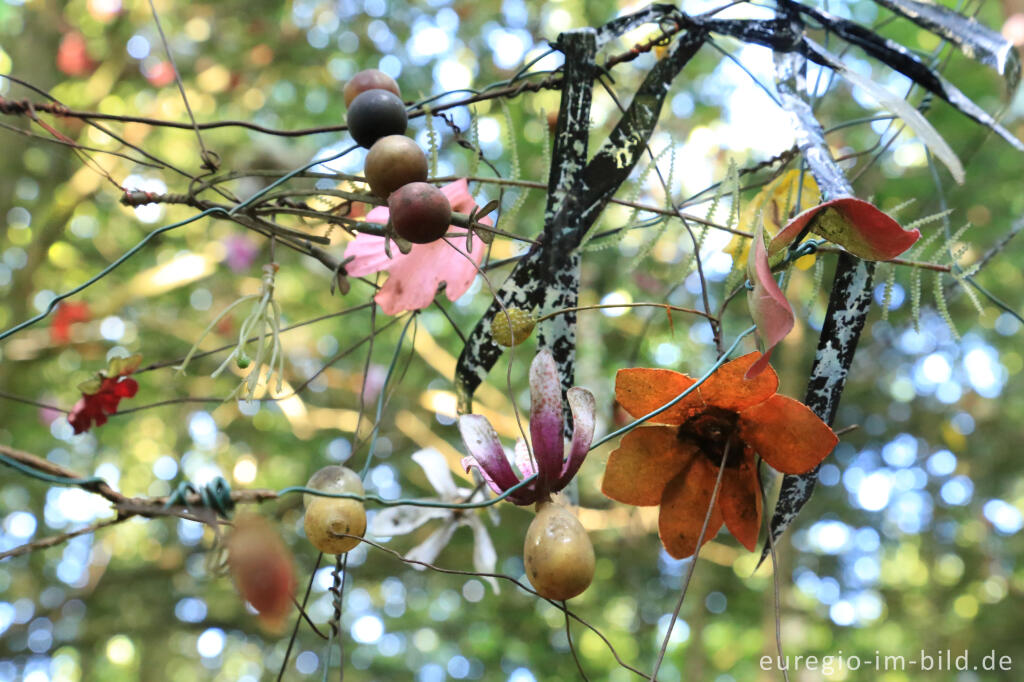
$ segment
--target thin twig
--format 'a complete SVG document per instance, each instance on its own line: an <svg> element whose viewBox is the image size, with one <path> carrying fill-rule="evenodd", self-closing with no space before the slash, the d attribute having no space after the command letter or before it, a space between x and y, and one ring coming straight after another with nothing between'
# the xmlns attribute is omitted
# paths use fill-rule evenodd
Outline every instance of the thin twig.
<svg viewBox="0 0 1024 682"><path fill-rule="evenodd" d="M56 546L76 537L93 533L100 529L127 521L131 517L126 515L100 521L75 530L29 542L4 552L0 552L0 561L30 553L36 550Z"/></svg>
<svg viewBox="0 0 1024 682"><path fill-rule="evenodd" d="M654 682L668 648L674 626L677 620L698 561L700 553L721 486L725 468L731 444L731 440L726 443L720 463L717 477L697 541L697 547L687 570L680 593L667 628L654 666L649 678L650 682Z"/></svg>
<svg viewBox="0 0 1024 682"><path fill-rule="evenodd" d="M29 405L66 414L70 411L56 406L40 402L0 390L0 398L1 398Z"/></svg>
<svg viewBox="0 0 1024 682"><path fill-rule="evenodd" d="M281 682L295 642L300 625L304 618L312 625L305 613L305 607L308 603L316 573L319 568L323 556L323 552L319 552L315 564L311 573L303 599L299 608L299 614L296 619L277 678L277 682Z"/></svg>
<svg viewBox="0 0 1024 682"><path fill-rule="evenodd" d="M562 606L565 617L565 632L570 653L584 682L590 682L586 674L573 644L570 623L569 611L565 600L562 600Z"/></svg>
<svg viewBox="0 0 1024 682"><path fill-rule="evenodd" d="M446 574L479 577L489 577L508 581L524 591L545 600L591 631L603 641L619 665L625 669L645 679L650 678L647 674L624 662L610 641L594 626L574 613L560 602L547 599L538 594L535 590L509 575L496 573L468 571L443 568L430 563L406 558L400 553L392 549L365 538L358 538L365 544L388 553L404 563L421 566L432 571Z"/></svg>
<svg viewBox="0 0 1024 682"><path fill-rule="evenodd" d="M203 167L211 171L216 171L216 165L205 146L183 84L182 79L173 54L164 33L160 19L153 0L149 0L149 5L160 39L172 68L177 86L197 139L201 152L201 158Z"/></svg>

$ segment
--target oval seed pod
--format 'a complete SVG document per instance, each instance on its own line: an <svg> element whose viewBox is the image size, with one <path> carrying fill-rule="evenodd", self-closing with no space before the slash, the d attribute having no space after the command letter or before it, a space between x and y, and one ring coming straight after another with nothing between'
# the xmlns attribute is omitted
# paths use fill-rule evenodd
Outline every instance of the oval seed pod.
<svg viewBox="0 0 1024 682"><path fill-rule="evenodd" d="M261 621L269 630L276 630L280 628L291 609L295 586L295 577L291 554L275 530L263 517L251 514L239 515L226 541L229 568L236 586L241 595L259 613Z"/></svg>
<svg viewBox="0 0 1024 682"><path fill-rule="evenodd" d="M409 183L426 181L428 174L428 162L424 153L414 140L404 135L390 135L381 138L374 143L366 157L364 169L364 173L372 191L381 198L387 199L392 192Z"/></svg>
<svg viewBox="0 0 1024 682"><path fill-rule="evenodd" d="M554 600L566 600L582 593L592 583L595 567L595 557L592 544L585 530L576 517L567 508L549 501L537 503L537 513L528 530L524 545L524 564L529 582L542 597Z"/></svg>
<svg viewBox="0 0 1024 682"><path fill-rule="evenodd" d="M308 540L321 551L328 554L342 554L357 546L366 529L366 518L365 507L361 501L352 499L324 497L306 493L304 499L306 508L304 522L305 532ZM330 493L349 493L363 495L365 491L358 475L349 468L337 465L331 465L318 470L308 481L306 487Z"/></svg>
<svg viewBox="0 0 1024 682"><path fill-rule="evenodd" d="M381 89L389 91L400 97L399 85L389 76L378 69L366 69L355 74L346 84L343 89L343 95L346 107L350 106L352 101L360 94L368 90Z"/></svg>
<svg viewBox="0 0 1024 682"><path fill-rule="evenodd" d="M518 345L528 339L535 327L536 320L532 314L519 308L509 308L496 312L491 322L491 332L496 344L506 347Z"/></svg>

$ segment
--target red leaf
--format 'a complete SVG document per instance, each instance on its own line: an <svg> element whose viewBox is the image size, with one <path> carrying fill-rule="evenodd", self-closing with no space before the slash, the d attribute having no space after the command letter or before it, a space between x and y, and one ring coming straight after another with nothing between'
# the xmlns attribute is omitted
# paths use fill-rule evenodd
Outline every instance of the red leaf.
<svg viewBox="0 0 1024 682"><path fill-rule="evenodd" d="M841 246L854 255L866 260L889 260L903 253L919 239L920 233L917 229L905 230L892 218L868 202L850 196L825 202L795 216L774 238L769 247L769 253L773 254L789 245L804 229L811 220L822 214L814 226L814 231L828 240ZM835 213L830 215L829 208Z"/></svg>
<svg viewBox="0 0 1024 682"><path fill-rule="evenodd" d="M754 243L749 253L748 264L748 275L753 285L753 289L747 293L749 310L757 328L757 332L764 346L764 353L748 370L744 378L750 379L757 376L767 368L772 350L793 328L795 319L790 305L773 277L769 263L763 237L763 223L759 223L753 239Z"/></svg>

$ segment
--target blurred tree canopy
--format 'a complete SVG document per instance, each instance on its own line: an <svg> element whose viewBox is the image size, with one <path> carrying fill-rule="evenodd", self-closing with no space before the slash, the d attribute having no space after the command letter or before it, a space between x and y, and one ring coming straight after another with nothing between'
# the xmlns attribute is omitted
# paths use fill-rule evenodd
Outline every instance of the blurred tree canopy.
<svg viewBox="0 0 1024 682"><path fill-rule="evenodd" d="M475 486L461 467L455 377L457 359L504 279L544 228L551 148L560 101L561 54L549 45L563 32L643 9L616 2L323 1L170 2L0 0L0 123L7 161L0 165L0 330L47 312L54 297L92 281L38 321L0 340L0 453L29 453L59 472L104 479L114 492L38 479L8 466L0 468L0 589L0 680L240 680L312 678L343 673L351 680L499 680L644 679L655 663L692 560L670 558L657 539L657 509L618 505L601 494L601 477L616 438L590 452L569 492L597 552L595 581L568 605L580 621L504 579L499 591L473 571L477 534L461 527L432 564L464 573L416 570L401 559L443 522L360 546L346 555L339 613L332 593L334 565L305 540L301 494L237 505L268 518L290 551L310 622L276 631L261 626L224 569L224 527L197 503L183 517L130 506L223 477L236 493L300 486L325 464L344 463L363 473L366 493L387 500L439 496L411 454L427 447L441 451L462 488ZM967 180L959 186L913 133L863 91L813 63L806 71L814 112L856 193L925 235L901 262L878 265L871 309L833 426L842 440L822 466L815 494L765 563L724 532L702 548L658 673L659 681L781 679L764 655L836 657L832 670L791 670L790 679L913 680L922 668L869 669L878 657L970 654L970 670L934 670L935 680L1013 680L1024 663L1020 602L1024 587L1024 477L1016 448L1024 437L1020 347L1024 196L1020 191L1021 151L814 21L808 32L849 67L917 106L961 159ZM716 359L715 330L703 317L663 307L711 308L727 345L751 325L743 294L747 241L765 185L783 170L801 168L789 117L776 103L771 49L717 34L672 82L646 154L582 242L579 306L663 304L578 311L575 384L594 392L600 438L630 421L613 401L616 369L660 366L700 377ZM423 311L388 316L372 302L387 275L343 277L351 226L377 204L360 181L366 150L350 150L341 88L366 67L394 76L414 112L407 132L426 151L439 186L465 177L476 204L501 203L480 276L453 302L441 292ZM820 9L870 28L904 46L1024 140L1024 101L1010 81L878 2L825 2ZM639 25L601 46L589 120L590 154L600 149L646 76L672 47L657 22ZM825 315L837 253L826 248L795 261L785 287L797 324L771 356L784 394L802 398ZM283 372L256 387L252 400L236 391L250 369L223 363L267 283L264 266L274 262ZM502 357L476 394L475 407L511 445L529 413L528 369L537 335ZM121 398L108 422L76 434L68 415L98 372L137 353L136 393ZM496 572L525 583L521 544L532 514L504 502L476 512L498 553ZM954 7L1015 42L1024 42L1019 4L969 1ZM679 7L692 17L772 19L779 6L688 0ZM1012 671L980 669L989 652L1012 659ZM765 469L768 519L781 477ZM260 211L227 215L231 207L258 195ZM185 372L174 369L203 337Z"/></svg>

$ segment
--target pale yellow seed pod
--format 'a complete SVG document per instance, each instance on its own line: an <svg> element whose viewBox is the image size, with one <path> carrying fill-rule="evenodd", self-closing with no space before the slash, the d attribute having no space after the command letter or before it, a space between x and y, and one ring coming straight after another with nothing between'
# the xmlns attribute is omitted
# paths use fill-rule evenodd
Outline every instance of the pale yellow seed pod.
<svg viewBox="0 0 1024 682"><path fill-rule="evenodd" d="M357 546L366 529L366 518L365 507L360 500L326 497L305 493L304 500L306 508L304 526L307 539L322 552L329 554L342 554ZM364 488L358 475L346 467L332 464L316 472L307 483L306 487L325 492L340 493L365 494ZM348 535L357 537L344 537Z"/></svg>
<svg viewBox="0 0 1024 682"><path fill-rule="evenodd" d="M529 527L524 544L524 564L529 582L541 596L554 600L566 600L582 593L592 583L595 567L595 558L593 546L585 530L576 517L567 508L552 502L538 502L536 516Z"/></svg>
<svg viewBox="0 0 1024 682"><path fill-rule="evenodd" d="M496 343L505 347L509 347L521 344L531 335L536 323L536 318L530 313L518 308L508 308L504 310L499 310L491 320L491 333Z"/></svg>

